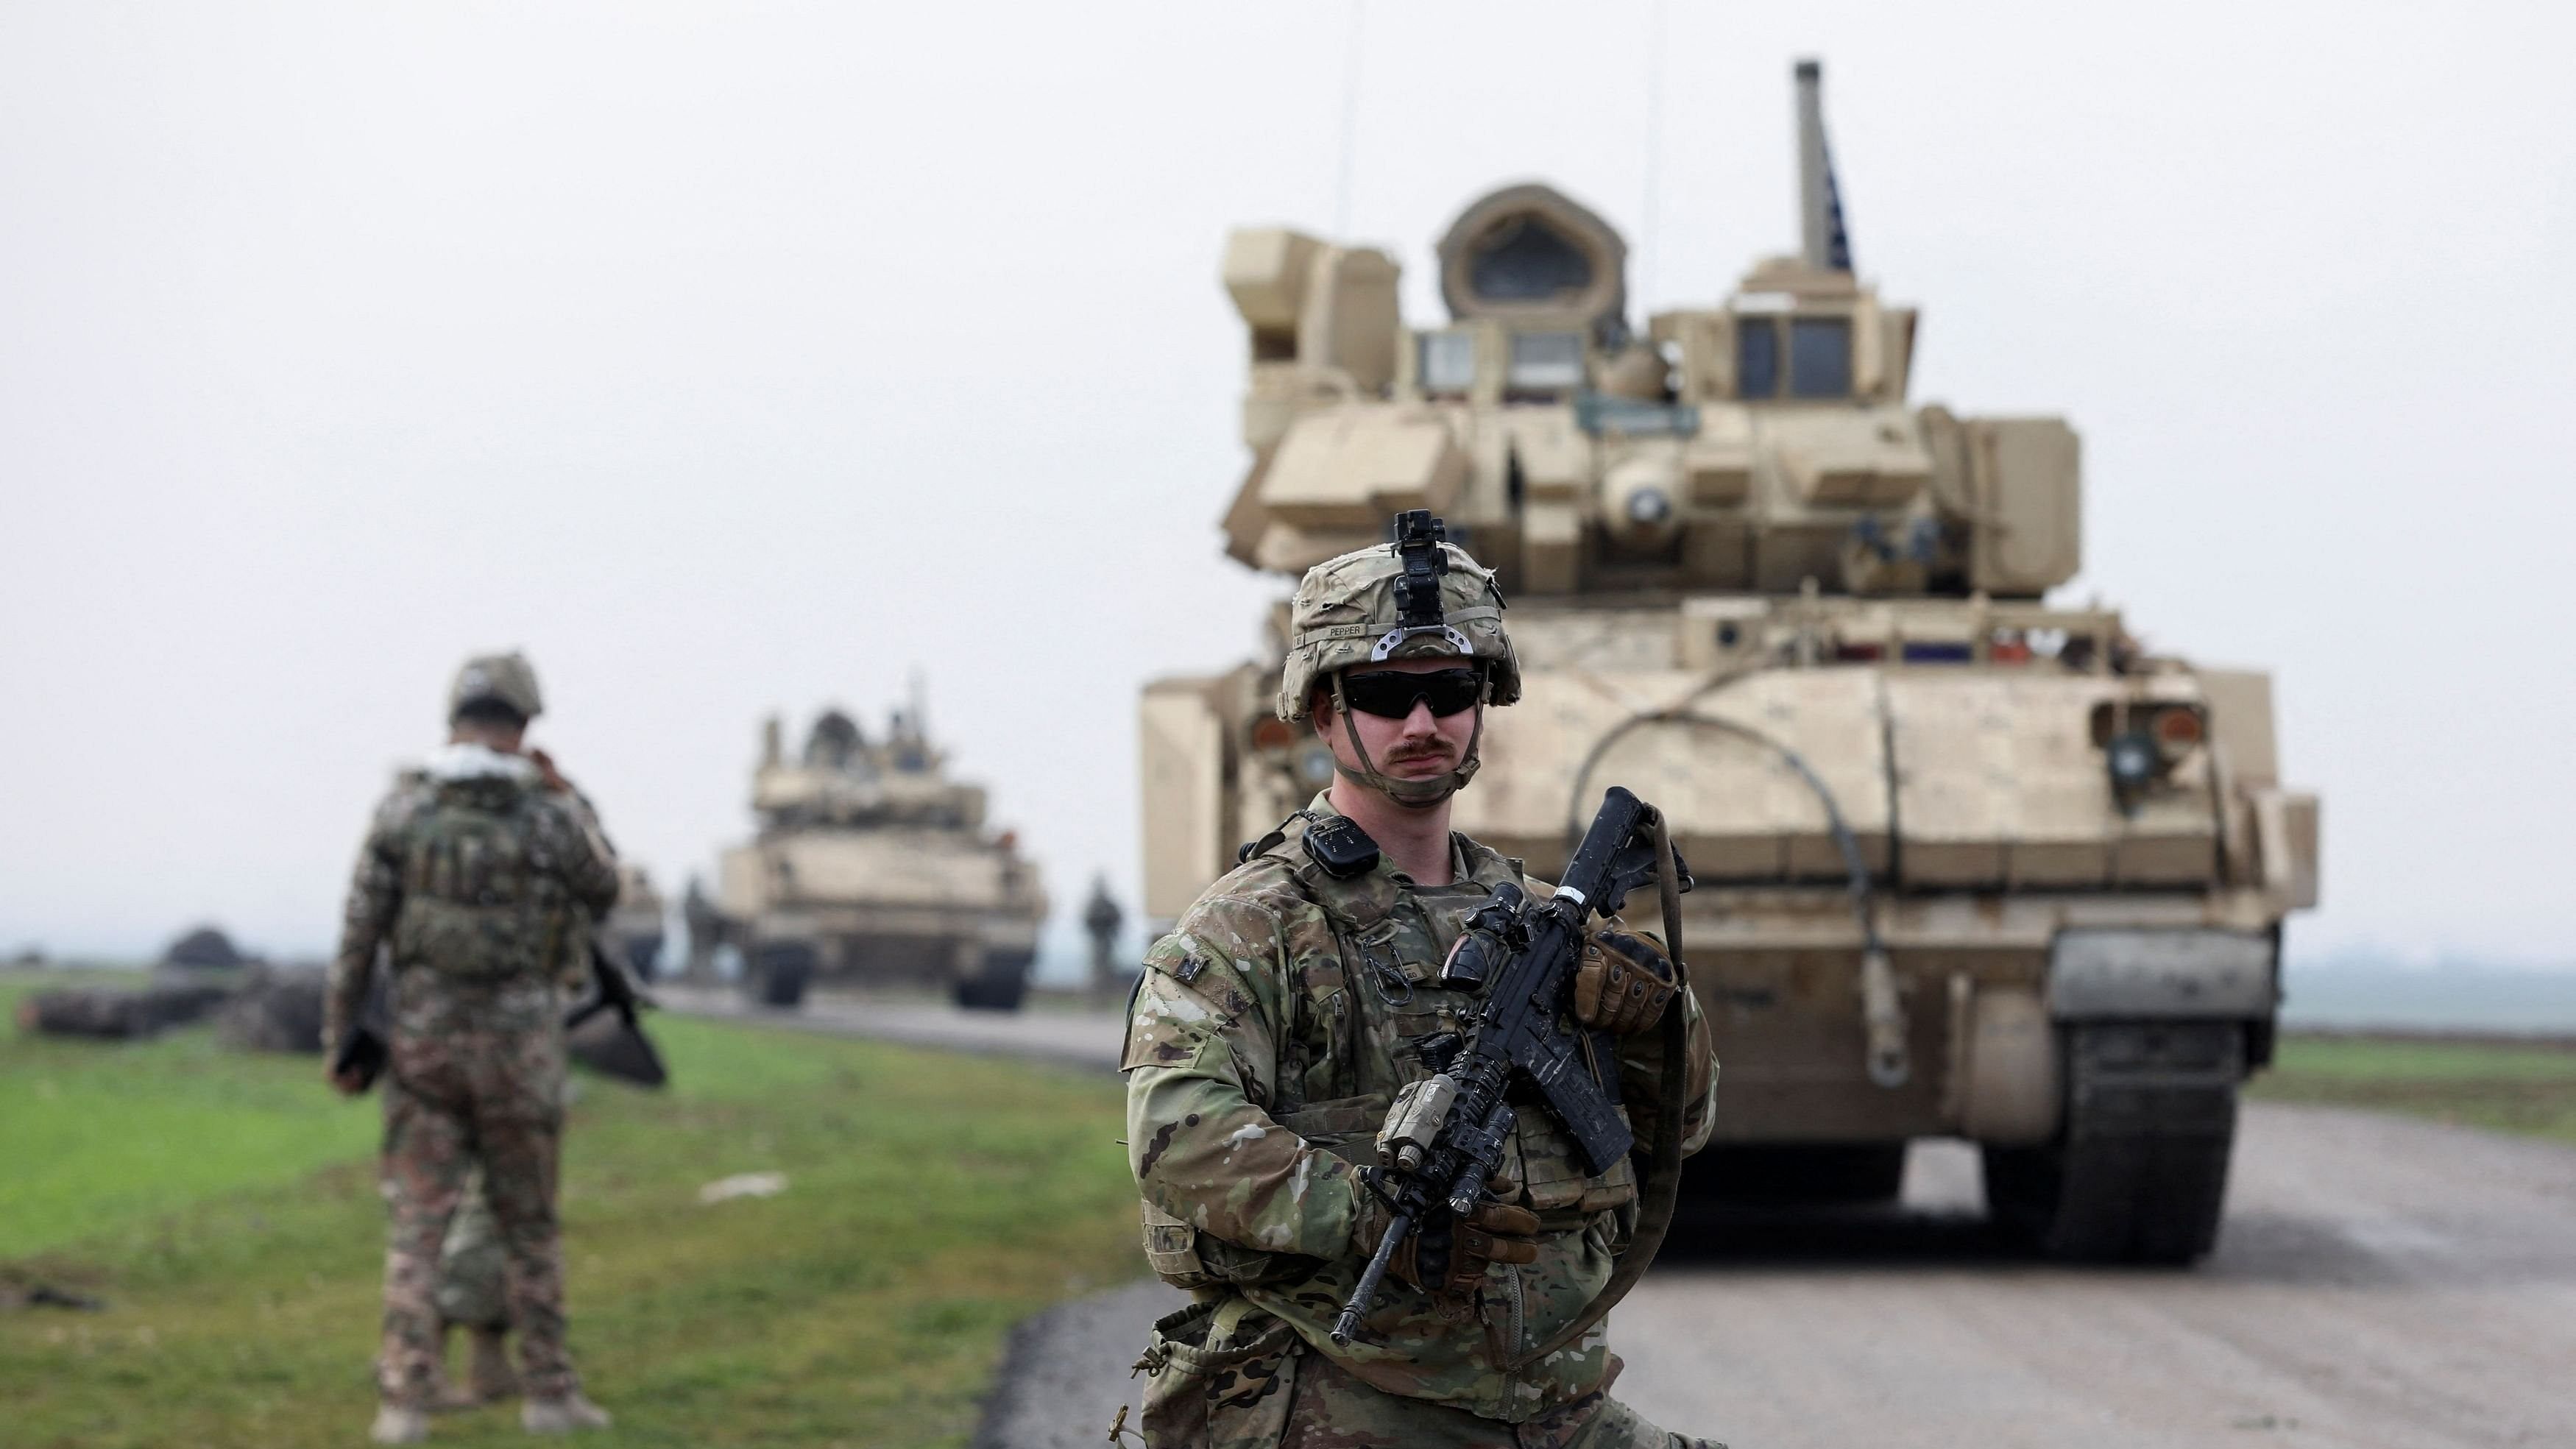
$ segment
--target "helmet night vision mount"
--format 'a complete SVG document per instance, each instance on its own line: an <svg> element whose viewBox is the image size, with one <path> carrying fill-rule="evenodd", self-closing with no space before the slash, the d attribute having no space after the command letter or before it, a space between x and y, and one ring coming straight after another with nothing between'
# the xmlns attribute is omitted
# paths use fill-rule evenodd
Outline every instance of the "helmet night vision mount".
<svg viewBox="0 0 2576 1449"><path fill-rule="evenodd" d="M1388 547L1401 564L1402 574L1392 583L1399 623L1379 638L1369 655L1373 662L1388 659L1410 639L1424 635L1440 635L1460 656L1473 656L1474 646L1446 620L1441 598L1442 577L1449 571L1444 522L1426 510L1411 510L1398 514L1391 525L1395 540Z"/></svg>

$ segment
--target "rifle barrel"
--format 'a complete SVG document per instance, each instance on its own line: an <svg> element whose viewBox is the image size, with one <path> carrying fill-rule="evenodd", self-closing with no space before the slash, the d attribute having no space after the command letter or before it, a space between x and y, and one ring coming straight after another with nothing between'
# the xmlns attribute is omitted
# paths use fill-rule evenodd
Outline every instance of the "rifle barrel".
<svg viewBox="0 0 2576 1449"><path fill-rule="evenodd" d="M1368 1307L1376 1297L1392 1257L1414 1226L1413 1213L1398 1213L1390 1224L1352 1293L1339 1314L1331 1334L1335 1344L1347 1344L1356 1333Z"/></svg>

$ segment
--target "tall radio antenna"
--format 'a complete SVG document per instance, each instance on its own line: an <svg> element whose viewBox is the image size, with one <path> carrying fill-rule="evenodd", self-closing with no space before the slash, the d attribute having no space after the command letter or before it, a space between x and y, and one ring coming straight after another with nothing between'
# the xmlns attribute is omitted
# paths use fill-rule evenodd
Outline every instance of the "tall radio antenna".
<svg viewBox="0 0 2576 1449"><path fill-rule="evenodd" d="M1350 212L1355 165L1357 108L1361 67L1365 0L1351 0L1340 132L1340 145L1335 207L1334 238L1337 243L1346 241L1350 234Z"/></svg>
<svg viewBox="0 0 2576 1449"><path fill-rule="evenodd" d="M1647 26L1644 191L1639 233L1637 297L1642 311L1651 309L1656 281L1657 242L1660 165L1663 132L1665 0L1650 0Z"/></svg>

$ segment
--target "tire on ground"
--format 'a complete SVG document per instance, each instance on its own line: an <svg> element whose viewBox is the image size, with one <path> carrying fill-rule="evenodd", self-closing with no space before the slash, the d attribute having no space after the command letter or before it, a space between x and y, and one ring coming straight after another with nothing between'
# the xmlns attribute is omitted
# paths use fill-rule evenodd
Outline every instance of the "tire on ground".
<svg viewBox="0 0 2576 1449"><path fill-rule="evenodd" d="M2071 1261L2181 1266L2205 1256L2214 1245L2220 1221L2245 1053L2245 1032L2238 1022L2087 1022L2066 1028L2067 1096L2064 1126L2057 1140L2040 1147L1983 1149L1984 1183L1990 1214L2007 1233L2047 1256Z"/></svg>
<svg viewBox="0 0 2576 1449"><path fill-rule="evenodd" d="M982 954L979 966L974 973L959 980L952 991L958 1007L971 1010L1016 1011L1022 1006L1033 953L989 951Z"/></svg>
<svg viewBox="0 0 2576 1449"><path fill-rule="evenodd" d="M756 943L744 980L754 999L761 1005L783 1009L794 1009L800 1006L815 973L818 955L812 943L801 941L768 941Z"/></svg>

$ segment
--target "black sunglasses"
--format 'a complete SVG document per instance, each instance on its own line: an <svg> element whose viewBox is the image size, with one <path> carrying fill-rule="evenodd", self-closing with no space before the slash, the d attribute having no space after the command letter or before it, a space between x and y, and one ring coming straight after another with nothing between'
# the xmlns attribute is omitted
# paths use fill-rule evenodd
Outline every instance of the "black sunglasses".
<svg viewBox="0 0 2576 1449"><path fill-rule="evenodd" d="M1343 674L1342 695L1352 710L1396 720L1409 716L1417 703L1427 702L1433 715L1446 718L1475 707L1485 696L1485 674L1481 668L1460 667L1421 672L1385 670Z"/></svg>

